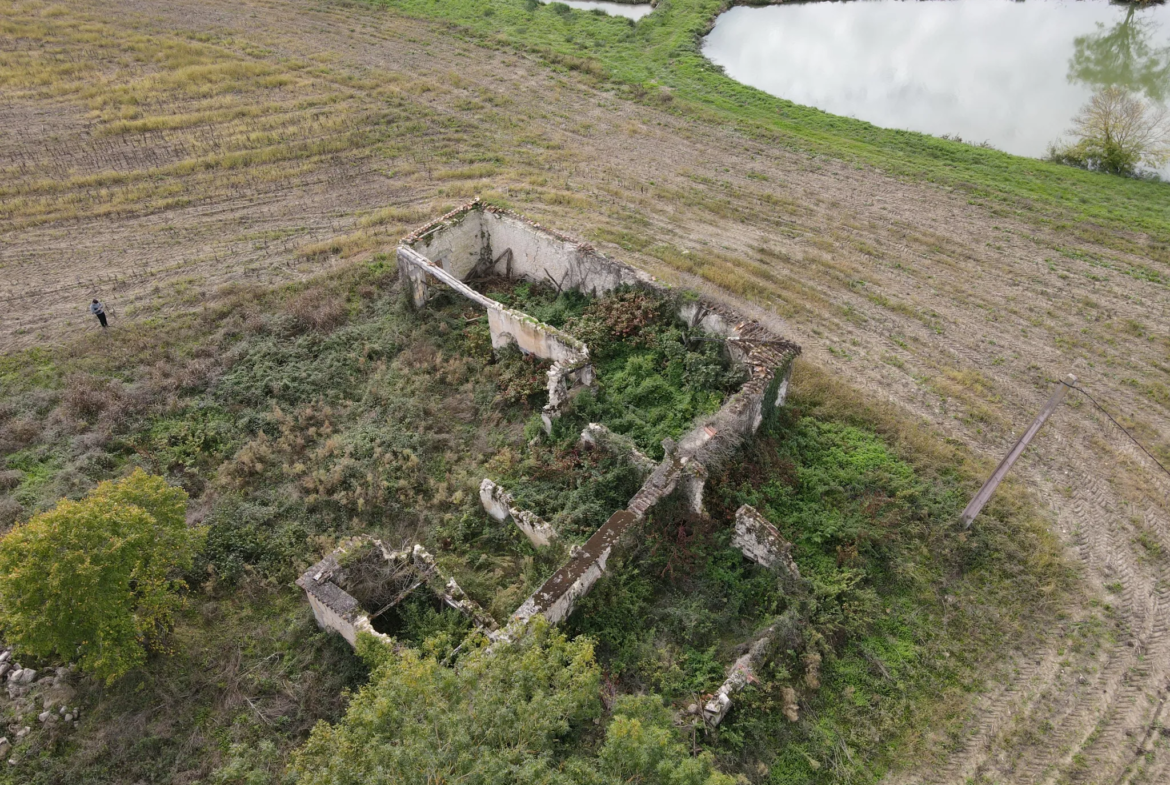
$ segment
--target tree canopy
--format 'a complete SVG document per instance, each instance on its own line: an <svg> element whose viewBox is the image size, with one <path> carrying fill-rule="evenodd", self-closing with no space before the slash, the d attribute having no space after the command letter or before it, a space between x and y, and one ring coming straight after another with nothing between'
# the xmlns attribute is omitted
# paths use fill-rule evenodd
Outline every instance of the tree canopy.
<svg viewBox="0 0 1170 785"><path fill-rule="evenodd" d="M6 639L20 651L36 656L76 660L81 668L111 682L145 660L147 647L168 624L183 599L175 592L185 586L178 573L190 567L202 541L202 532L185 525L187 493L139 469L121 481L102 483L81 501L62 500L55 508L11 529L0 541L0 626Z"/></svg>
<svg viewBox="0 0 1170 785"><path fill-rule="evenodd" d="M299 782L308 785L349 785L466 783L470 785L506 782L551 785L614 785L631 782L646 785L732 785L733 779L716 771L709 752L694 758L676 736L670 712L657 697L629 697L617 700L601 749L591 756L581 741L602 718L600 678L591 643L583 637L570 641L561 633L538 622L520 639L487 647L480 640L450 668L432 654L407 648L395 650L367 635L358 640L360 653L373 667L370 682L354 696L344 718L335 725L319 723L291 766Z"/></svg>
<svg viewBox="0 0 1170 785"><path fill-rule="evenodd" d="M1111 86L1098 91L1074 118L1072 132L1075 138L1074 143L1050 147L1050 160L1114 174L1133 175L1141 164L1157 169L1170 160L1170 115L1164 106L1149 103L1125 88Z"/></svg>

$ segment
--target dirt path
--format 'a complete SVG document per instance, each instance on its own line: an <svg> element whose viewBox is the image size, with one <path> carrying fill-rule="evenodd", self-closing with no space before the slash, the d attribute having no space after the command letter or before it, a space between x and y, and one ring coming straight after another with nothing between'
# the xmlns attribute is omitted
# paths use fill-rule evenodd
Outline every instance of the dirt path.
<svg viewBox="0 0 1170 785"><path fill-rule="evenodd" d="M1146 238L1134 237L1132 255L1097 246L1093 227L1024 224L1006 210L934 188L761 144L668 112L633 104L513 53L481 49L436 26L354 6L296 0L120 0L105 9L104 24L160 39L179 36L268 69L255 97L274 109L244 126L234 119L113 135L92 116L92 99L28 92L0 101L0 170L16 187L0 217L0 346L20 349L93 328L83 310L91 295L112 304L120 328L176 307L197 308L237 281L284 282L390 248L401 229L477 193L490 192L536 218L662 274L707 287L726 284L806 347L806 356L873 394L896 402L948 435L997 460L1047 397L1052 380L1070 371L1149 445L1166 445L1170 388L1166 272L1140 254ZM891 780L900 783L1158 783L1170 776L1162 725L1169 722L1170 482L1086 401L1073 393L1017 468L1051 509L1053 524L1081 565L1096 604L1086 611L1053 620L1053 645L1020 655L980 700L961 739L937 739L938 757ZM260 132L287 139L343 140L282 161L265 155L236 166L185 166L184 161L273 148ZM99 53L104 73L149 77L154 67ZM177 89L174 105L156 112L207 111L209 98ZM296 102L312 99L323 114L309 126ZM106 185L85 178L113 171L138 178ZM93 53L100 44L63 41L61 48ZM66 184L45 192L45 179Z"/></svg>

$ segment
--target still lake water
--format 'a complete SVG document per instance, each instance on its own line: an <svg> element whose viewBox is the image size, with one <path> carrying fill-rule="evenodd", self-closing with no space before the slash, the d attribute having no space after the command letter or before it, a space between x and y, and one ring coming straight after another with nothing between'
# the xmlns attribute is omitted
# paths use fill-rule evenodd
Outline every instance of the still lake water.
<svg viewBox="0 0 1170 785"><path fill-rule="evenodd" d="M1112 84L1124 85L1159 103L1170 99L1170 4L1133 9L1099 0L936 0L925 2L894 0L857 0L850 2L821 2L763 7L736 7L721 15L703 43L703 53L735 80L794 102L890 128L907 129L937 135L950 134L1024 156L1043 157L1049 144L1067 132L1073 117L1097 89Z"/></svg>
<svg viewBox="0 0 1170 785"><path fill-rule="evenodd" d="M653 10L650 4L628 4L595 0L540 0L545 3L556 1L562 2L572 8L580 10L587 10L599 9L611 15L624 17L637 20L649 14Z"/></svg>

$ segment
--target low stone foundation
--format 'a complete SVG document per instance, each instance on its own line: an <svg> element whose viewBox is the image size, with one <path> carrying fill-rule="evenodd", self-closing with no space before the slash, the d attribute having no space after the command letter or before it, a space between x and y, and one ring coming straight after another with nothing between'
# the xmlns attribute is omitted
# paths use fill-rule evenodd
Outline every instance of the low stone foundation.
<svg viewBox="0 0 1170 785"><path fill-rule="evenodd" d="M533 513L515 508L513 496L491 480L485 478L480 485L480 500L486 512L501 523L511 519L535 547L546 547L558 538L554 528Z"/></svg>

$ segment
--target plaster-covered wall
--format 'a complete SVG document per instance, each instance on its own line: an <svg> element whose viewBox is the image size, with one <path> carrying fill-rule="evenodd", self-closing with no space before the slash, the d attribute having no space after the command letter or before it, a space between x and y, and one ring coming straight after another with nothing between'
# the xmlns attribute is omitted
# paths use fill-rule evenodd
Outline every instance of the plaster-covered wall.
<svg viewBox="0 0 1170 785"><path fill-rule="evenodd" d="M622 285L645 285L654 281L651 277L633 268L600 255L587 245L578 243L515 215L489 208L482 212L485 234L489 238L491 259L498 260L494 268L495 274L553 284L567 290L575 290L594 295L606 293Z"/></svg>
<svg viewBox="0 0 1170 785"><path fill-rule="evenodd" d="M438 281L486 310L493 347L499 348L513 342L523 351L575 367L588 363L588 350L584 343L570 335L523 313L509 308L469 287L455 276L409 247L399 247L398 254L399 275L417 308L425 304L431 280Z"/></svg>
<svg viewBox="0 0 1170 785"><path fill-rule="evenodd" d="M436 225L432 231L423 234L412 246L416 251L461 281L467 279L484 258L489 248L489 242L485 230L482 211L470 210L453 216Z"/></svg>
<svg viewBox="0 0 1170 785"><path fill-rule="evenodd" d="M566 334L519 312L499 307L488 307L487 312L493 348L500 348L513 342L523 351L541 358L550 359L572 365L583 364L587 359L587 349L578 341L570 342Z"/></svg>

